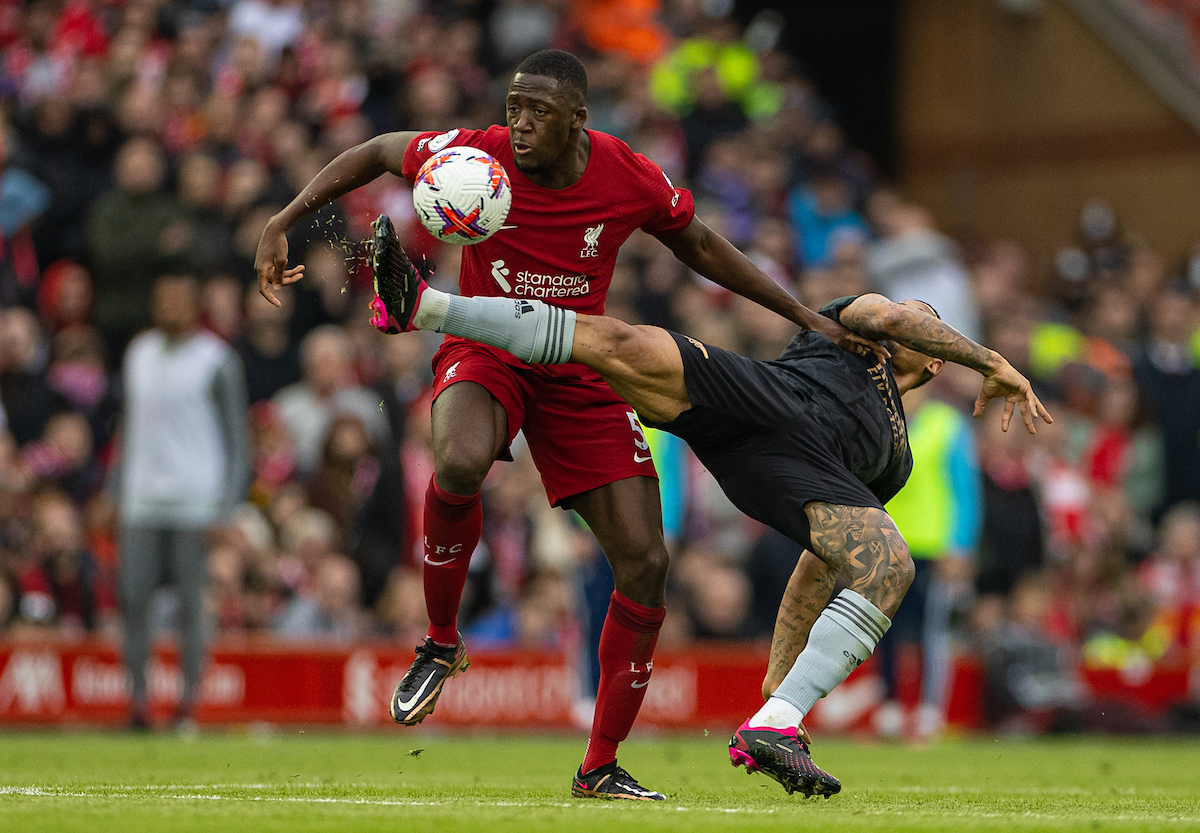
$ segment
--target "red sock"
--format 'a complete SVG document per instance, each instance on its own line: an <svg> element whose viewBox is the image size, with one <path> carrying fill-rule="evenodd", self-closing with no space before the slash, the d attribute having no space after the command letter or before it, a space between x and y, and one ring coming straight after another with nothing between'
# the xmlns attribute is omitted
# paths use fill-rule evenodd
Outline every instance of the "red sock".
<svg viewBox="0 0 1200 833"><path fill-rule="evenodd" d="M584 775L596 768L615 761L618 744L628 736L644 698L652 669L652 655L665 614L665 608L649 608L635 602L614 590L602 632L599 645L600 676L595 716L582 769Z"/></svg>
<svg viewBox="0 0 1200 833"><path fill-rule="evenodd" d="M426 495L424 515L424 553L423 583L428 615L431 623L427 635L435 642L447 645L457 645L457 615L471 556L480 539L482 523L481 495L460 496L445 492L432 477Z"/></svg>

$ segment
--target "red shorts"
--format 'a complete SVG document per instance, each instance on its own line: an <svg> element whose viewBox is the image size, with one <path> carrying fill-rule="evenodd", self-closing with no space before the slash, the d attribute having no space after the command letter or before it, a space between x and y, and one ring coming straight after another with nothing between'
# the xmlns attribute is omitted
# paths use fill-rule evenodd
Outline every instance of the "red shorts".
<svg viewBox="0 0 1200 833"><path fill-rule="evenodd" d="M617 396L595 371L579 364L545 366L524 364L502 350L448 336L433 359L435 399L449 386L459 382L474 382L484 387L503 406L507 414L509 443L522 428L551 505L556 506L575 495L636 475L658 478L642 428L632 408Z"/></svg>

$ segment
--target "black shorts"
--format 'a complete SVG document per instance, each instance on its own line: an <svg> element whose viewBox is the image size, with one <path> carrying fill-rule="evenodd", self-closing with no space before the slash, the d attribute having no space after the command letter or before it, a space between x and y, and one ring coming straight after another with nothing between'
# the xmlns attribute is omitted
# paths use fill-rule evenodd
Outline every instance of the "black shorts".
<svg viewBox="0 0 1200 833"><path fill-rule="evenodd" d="M683 359L685 385L692 407L668 424L644 423L676 435L685 440L716 479L724 492L741 511L811 549L811 532L804 507L813 502L884 509L878 497L847 468L845 442L855 435L858 425L844 407L817 391L797 390L785 383L780 370L766 363L749 359L672 332Z"/></svg>

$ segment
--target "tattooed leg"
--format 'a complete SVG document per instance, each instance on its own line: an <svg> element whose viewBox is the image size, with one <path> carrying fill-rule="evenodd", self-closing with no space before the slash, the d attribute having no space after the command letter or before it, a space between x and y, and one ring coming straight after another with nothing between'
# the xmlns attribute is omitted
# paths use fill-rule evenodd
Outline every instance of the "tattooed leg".
<svg viewBox="0 0 1200 833"><path fill-rule="evenodd" d="M812 533L813 550L818 557L844 579L848 587L872 603L890 618L894 614L913 579L914 569L907 545L892 519L882 510L870 507L856 507L814 502L806 507Z"/></svg>
<svg viewBox="0 0 1200 833"><path fill-rule="evenodd" d="M804 646L780 683L739 732L757 727L804 732L802 721L814 704L847 678L871 653L890 625L890 614L894 612L912 580L913 567L905 542L886 512L876 509L817 503L807 505L814 554L826 567L822 572L810 563L797 565L784 606L802 607L791 590L812 593L823 579L830 587L834 576L841 574L850 585L824 606L810 626ZM783 630L778 655L773 644L771 669L764 684L765 694L781 655L789 651L798 640L797 623L807 624L802 608ZM816 574L807 582L803 581L805 573Z"/></svg>
<svg viewBox="0 0 1200 833"><path fill-rule="evenodd" d="M778 613L774 630L767 673L762 685L764 701L771 696L784 678L805 646L812 626L828 602L836 581L836 572L806 549L798 561L786 588Z"/></svg>

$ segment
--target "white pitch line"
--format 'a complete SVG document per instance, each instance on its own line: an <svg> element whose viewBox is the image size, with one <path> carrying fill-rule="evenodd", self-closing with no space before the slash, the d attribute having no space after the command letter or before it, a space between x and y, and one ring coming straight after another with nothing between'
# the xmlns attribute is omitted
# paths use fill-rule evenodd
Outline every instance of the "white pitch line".
<svg viewBox="0 0 1200 833"><path fill-rule="evenodd" d="M256 796L244 797L215 794L171 793L172 787L150 785L145 787L119 787L120 791L75 792L37 787L0 787L0 795L35 797L91 799L100 798L145 798L187 801L236 801L317 804L332 804L398 807L443 807L471 805L481 807L516 808L558 808L604 810L621 806L614 802L597 803L485 801L433 801L303 796ZM715 812L729 814L775 814L776 808L731 808L675 806L678 811ZM275 789L268 785L220 785L233 789ZM197 785L203 788L211 788L215 785Z"/></svg>
<svg viewBox="0 0 1200 833"><path fill-rule="evenodd" d="M927 787L923 786L902 786L893 789L899 792L935 795L939 794L956 795L975 795L984 793L984 788L974 786L970 787L950 786ZM1006 788L1005 793L1016 795L1063 795L1076 796L1093 795L1099 793L1076 787L1053 787L1047 788L1027 787L1025 788ZM1128 789L1127 794L1134 795L1138 793ZM1101 794L1108 794L1107 789Z"/></svg>
<svg viewBox="0 0 1200 833"><path fill-rule="evenodd" d="M167 799L181 801L234 801L397 807L448 807L470 805L481 807L506 807L565 808L585 810L607 810L621 805L614 802L590 803L565 802L435 801L306 796L256 796L244 797L215 794L173 793L177 789L212 789L217 788L255 790L277 789L276 785L256 784L221 784L217 785L114 785L115 791L71 791L40 787L0 786L0 795L35 797L93 799L98 798L134 798ZM991 818L1005 818L1056 821L1079 820L1078 814L1061 814L1027 811L1019 813L1001 813L972 810L940 813L935 811L911 808L890 810L856 808L857 812L873 816ZM1149 822L1191 824L1200 823L1200 816L1180 816L1123 813L1118 815L1097 814L1095 820L1110 822ZM777 813L781 808L730 808L677 805L676 811L766 815ZM302 785L320 788L325 785Z"/></svg>

